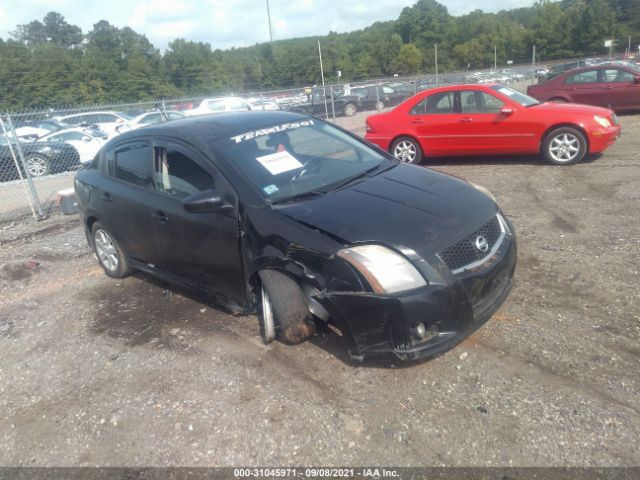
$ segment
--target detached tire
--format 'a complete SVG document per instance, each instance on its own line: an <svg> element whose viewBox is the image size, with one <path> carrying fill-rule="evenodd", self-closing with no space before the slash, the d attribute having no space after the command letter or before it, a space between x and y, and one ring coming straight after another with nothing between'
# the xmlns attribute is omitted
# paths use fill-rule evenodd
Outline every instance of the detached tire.
<svg viewBox="0 0 640 480"><path fill-rule="evenodd" d="M586 139L583 133L574 128L568 127L561 127L553 130L546 136L542 148L542 152L547 162L557 165L565 165L574 164L582 160L587 153L588 148Z"/></svg>
<svg viewBox="0 0 640 480"><path fill-rule="evenodd" d="M285 274L276 270L265 269L258 272L262 283L260 305L258 312L261 336L264 343L269 343L276 338L286 344L293 345L301 343L310 338L315 332L315 324L303 293L295 281Z"/></svg>
<svg viewBox="0 0 640 480"><path fill-rule="evenodd" d="M108 276L119 279L130 275L132 271L128 264L124 253L117 242L108 230L98 222L94 222L91 231L93 247L100 265Z"/></svg>
<svg viewBox="0 0 640 480"><path fill-rule="evenodd" d="M419 143L411 137L400 137L393 142L390 148L390 153L397 159L403 162L411 164L420 164L423 160L423 152Z"/></svg>

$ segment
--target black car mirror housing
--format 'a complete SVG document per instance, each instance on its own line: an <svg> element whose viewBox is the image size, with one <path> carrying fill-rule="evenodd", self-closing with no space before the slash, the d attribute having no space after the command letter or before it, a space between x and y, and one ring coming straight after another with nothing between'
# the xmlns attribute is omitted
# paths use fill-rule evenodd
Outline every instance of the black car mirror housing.
<svg viewBox="0 0 640 480"><path fill-rule="evenodd" d="M221 196L212 189L209 189L197 192L188 196L182 200L183 208L190 213L206 213L227 212L233 209L232 205L228 204L225 204Z"/></svg>

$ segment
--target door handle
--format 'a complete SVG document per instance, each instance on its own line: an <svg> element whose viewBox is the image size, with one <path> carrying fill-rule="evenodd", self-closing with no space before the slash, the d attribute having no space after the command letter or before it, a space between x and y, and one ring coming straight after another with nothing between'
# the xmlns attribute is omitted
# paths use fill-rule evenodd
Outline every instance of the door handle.
<svg viewBox="0 0 640 480"><path fill-rule="evenodd" d="M473 121L473 119L469 117L464 117L460 119L460 122L465 123L469 123Z"/></svg>
<svg viewBox="0 0 640 480"><path fill-rule="evenodd" d="M158 221L158 223L162 224L166 224L167 223L169 219L167 215L164 212L160 211L156 211L152 213L151 214L152 218L153 218Z"/></svg>
<svg viewBox="0 0 640 480"><path fill-rule="evenodd" d="M103 192L101 196L103 200L104 200L109 202L113 200L113 198L110 193L107 192Z"/></svg>
<svg viewBox="0 0 640 480"><path fill-rule="evenodd" d="M411 120L411 123L414 124L422 124L424 123L423 120L419 119L415 119Z"/></svg>

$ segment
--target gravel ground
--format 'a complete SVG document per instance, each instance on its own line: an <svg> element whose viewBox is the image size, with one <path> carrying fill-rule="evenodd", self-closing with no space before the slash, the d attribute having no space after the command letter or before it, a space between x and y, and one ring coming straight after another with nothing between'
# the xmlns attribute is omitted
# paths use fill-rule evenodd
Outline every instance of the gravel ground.
<svg viewBox="0 0 640 480"><path fill-rule="evenodd" d="M515 224L520 244L515 286L506 304L485 326L453 350L433 360L406 365L387 359L359 366L348 361L339 337L329 332L299 346L261 345L256 317L231 316L140 274L118 282L103 275L87 246L77 218L57 216L37 224L0 225L0 466L103 465L118 466L227 465L564 466L627 466L639 464L640 404L639 337L640 201L640 116L623 116L624 136L600 158L567 168L543 165L537 158L446 159L430 166L488 187ZM362 134L364 115L339 121Z"/></svg>

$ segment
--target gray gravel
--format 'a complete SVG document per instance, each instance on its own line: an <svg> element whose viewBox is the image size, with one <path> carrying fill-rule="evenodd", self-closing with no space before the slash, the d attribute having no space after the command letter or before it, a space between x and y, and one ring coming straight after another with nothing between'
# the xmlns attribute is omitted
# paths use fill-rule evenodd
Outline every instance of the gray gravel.
<svg viewBox="0 0 640 480"><path fill-rule="evenodd" d="M77 218L57 216L38 224L0 225L0 465L118 465L141 466L191 465L302 465L611 466L640 464L640 394L639 345L640 199L640 116L623 116L624 135L618 144L596 160L565 168L543 165L537 158L446 159L431 166L488 187L515 224L520 244L515 288L505 305L484 327L449 353L428 362L406 365L387 360L356 366L347 361L339 336L325 333L300 346L261 345L256 318L231 316L140 274L118 282L104 276L88 248ZM363 134L363 114L340 122Z"/></svg>

